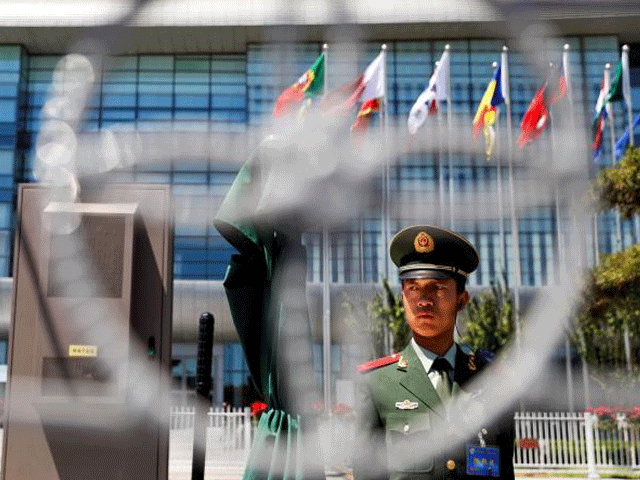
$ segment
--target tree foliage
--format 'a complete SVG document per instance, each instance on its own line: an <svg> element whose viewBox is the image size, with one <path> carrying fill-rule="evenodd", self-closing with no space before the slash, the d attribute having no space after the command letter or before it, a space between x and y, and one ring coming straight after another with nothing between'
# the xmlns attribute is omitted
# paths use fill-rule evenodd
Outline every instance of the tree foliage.
<svg viewBox="0 0 640 480"><path fill-rule="evenodd" d="M513 332L513 304L509 290L504 284L492 285L491 290L472 296L462 316L466 328L461 336L462 342L468 344L473 350L484 349L496 353L509 341Z"/></svg>
<svg viewBox="0 0 640 480"><path fill-rule="evenodd" d="M640 148L630 148L616 166L600 171L598 178L598 186L599 194L605 208L616 207L620 209L621 214L628 218L637 213L640 213Z"/></svg>
<svg viewBox="0 0 640 480"><path fill-rule="evenodd" d="M347 297L343 298L343 306L347 314L345 320L349 328L359 336L364 336L366 344L369 350L366 356L370 358L380 357L389 354L389 347L395 352L400 351L410 341L410 330L404 318L404 310L400 294L396 294L386 279L382 279L381 289L370 298L358 301ZM391 337L391 344L389 345L388 337Z"/></svg>
<svg viewBox="0 0 640 480"><path fill-rule="evenodd" d="M582 357L591 365L599 368L592 371L592 377L606 390L611 380L622 381L629 387L629 382L637 382L640 347L640 245L635 245L625 251L603 256L601 265L592 270L582 304L578 310L574 323L573 341ZM625 328L628 332L631 372L628 371L624 342L624 334Z"/></svg>
<svg viewBox="0 0 640 480"><path fill-rule="evenodd" d="M404 309L401 294L394 294L386 279L383 279L382 284L383 290L373 298L370 306L370 310L376 321L381 322L392 333L392 346L394 353L402 350L407 344L411 337L411 331L404 317Z"/></svg>
<svg viewBox="0 0 640 480"><path fill-rule="evenodd" d="M602 386L605 395L620 399L620 390L637 388L640 358L640 243L626 250L608 255L602 255L600 264L590 272L582 303L578 308L574 320L572 336L573 342L581 356L591 365L590 376ZM618 208L621 214L627 218L640 212L640 149L628 149L618 165L600 172L597 181L598 192L604 208ZM630 366L625 351L625 329L628 333Z"/></svg>

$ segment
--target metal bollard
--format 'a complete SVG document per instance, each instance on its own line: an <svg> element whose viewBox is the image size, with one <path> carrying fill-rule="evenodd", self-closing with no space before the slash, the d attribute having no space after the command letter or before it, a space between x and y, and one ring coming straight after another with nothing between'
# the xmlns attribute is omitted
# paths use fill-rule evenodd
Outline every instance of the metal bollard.
<svg viewBox="0 0 640 480"><path fill-rule="evenodd" d="M211 313L206 312L201 315L199 322L196 379L196 401L194 419L194 435L192 469L192 480L203 480L204 476L206 452L206 431L208 423L208 411L210 406L209 395L212 385L211 376L214 327L215 320Z"/></svg>

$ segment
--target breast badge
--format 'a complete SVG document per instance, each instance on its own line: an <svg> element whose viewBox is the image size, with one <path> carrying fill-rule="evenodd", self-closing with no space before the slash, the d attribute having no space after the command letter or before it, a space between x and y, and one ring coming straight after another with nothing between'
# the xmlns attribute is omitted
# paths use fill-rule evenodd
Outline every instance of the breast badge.
<svg viewBox="0 0 640 480"><path fill-rule="evenodd" d="M406 369L408 365L408 363L406 359L402 356L401 356L398 362L397 367L399 369Z"/></svg>
<svg viewBox="0 0 640 480"><path fill-rule="evenodd" d="M418 402L411 402L411 401L407 399L401 402L396 402L395 405L396 409L405 410L413 410L418 408Z"/></svg>

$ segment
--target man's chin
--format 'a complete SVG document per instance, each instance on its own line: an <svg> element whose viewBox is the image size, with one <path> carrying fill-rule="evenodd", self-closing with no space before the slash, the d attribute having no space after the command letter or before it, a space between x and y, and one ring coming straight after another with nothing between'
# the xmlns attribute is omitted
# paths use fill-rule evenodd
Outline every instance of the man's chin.
<svg viewBox="0 0 640 480"><path fill-rule="evenodd" d="M417 335L420 339L420 337L426 340L440 338L446 333L440 330L430 329L422 329L422 330L414 332L414 335Z"/></svg>

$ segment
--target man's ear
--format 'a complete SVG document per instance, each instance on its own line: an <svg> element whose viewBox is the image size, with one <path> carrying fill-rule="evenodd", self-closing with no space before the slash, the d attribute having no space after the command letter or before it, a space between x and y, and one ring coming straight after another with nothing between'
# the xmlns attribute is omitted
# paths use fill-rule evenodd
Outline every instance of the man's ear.
<svg viewBox="0 0 640 480"><path fill-rule="evenodd" d="M458 299L457 310L459 311L463 309L467 304L469 300L469 295L467 290L464 291L458 295Z"/></svg>

